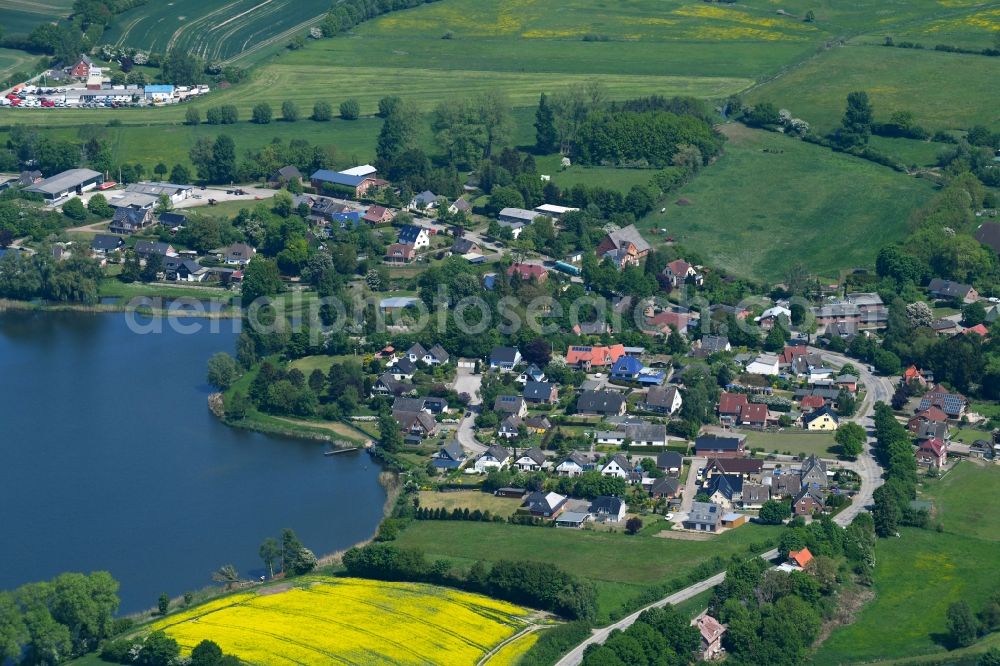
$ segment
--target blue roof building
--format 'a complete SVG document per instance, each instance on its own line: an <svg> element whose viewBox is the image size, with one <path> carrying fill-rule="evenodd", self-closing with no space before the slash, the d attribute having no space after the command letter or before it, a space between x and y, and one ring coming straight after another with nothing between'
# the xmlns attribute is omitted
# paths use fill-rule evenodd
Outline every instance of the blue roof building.
<svg viewBox="0 0 1000 666"><path fill-rule="evenodd" d="M350 175L330 170L321 169L316 171L310 176L310 180L314 183L327 183L349 187L356 188L363 182L370 178L367 176Z"/></svg>
<svg viewBox="0 0 1000 666"><path fill-rule="evenodd" d="M610 374L611 378L628 381L637 381L644 367L641 361L634 357L630 356L621 356L613 365Z"/></svg>
<svg viewBox="0 0 1000 666"><path fill-rule="evenodd" d="M348 228L357 228L361 226L361 213L356 211L352 211L348 212L332 213L331 222L339 225L341 229Z"/></svg>

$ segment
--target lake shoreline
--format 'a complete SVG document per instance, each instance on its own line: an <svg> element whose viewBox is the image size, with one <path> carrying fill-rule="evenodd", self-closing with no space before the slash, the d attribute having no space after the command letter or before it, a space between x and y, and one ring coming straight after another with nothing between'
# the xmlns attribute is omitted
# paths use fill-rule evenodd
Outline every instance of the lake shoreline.
<svg viewBox="0 0 1000 666"><path fill-rule="evenodd" d="M181 318L236 319L241 318L243 313L237 310L217 311L195 311L182 309L162 308L154 308L146 306L131 306L127 303L103 304L57 303L45 302L25 301L13 299L0 299L0 313L11 311L34 312L71 312L101 314L118 314L130 312L135 312L142 315L160 318L176 317Z"/></svg>

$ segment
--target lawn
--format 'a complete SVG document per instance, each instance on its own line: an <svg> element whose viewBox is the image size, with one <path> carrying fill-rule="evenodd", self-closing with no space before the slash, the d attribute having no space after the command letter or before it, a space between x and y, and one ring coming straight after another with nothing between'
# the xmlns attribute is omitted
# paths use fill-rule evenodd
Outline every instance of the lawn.
<svg viewBox="0 0 1000 666"><path fill-rule="evenodd" d="M857 266L871 266L880 247L904 237L909 213L933 195L932 184L873 163L780 135L728 124L723 128L729 138L722 156L673 196L665 214L655 212L642 220L640 226L648 232L662 227L685 247L698 252L706 261L738 276L782 280L789 266L804 260L812 273L823 274ZM683 198L688 205L675 204Z"/></svg>
<svg viewBox="0 0 1000 666"><path fill-rule="evenodd" d="M335 356L319 355L308 356L293 360L289 365L289 369L296 368L304 373L308 377L314 369L319 369L326 375L329 371L330 367L336 363L343 363L349 360L353 360L358 362L362 362L364 358L350 355Z"/></svg>
<svg viewBox="0 0 1000 666"><path fill-rule="evenodd" d="M918 122L932 132L943 129L966 128L977 123L995 127L1000 121L1000 89L995 84L1000 74L1000 59L974 55L953 54L926 50L903 49L861 44L850 44L826 52L803 65L753 90L747 97L752 102L767 100L791 111L793 115L809 122L816 129L827 132L840 124L848 92L863 90L869 93L877 120L887 119L892 112L903 110L913 112Z"/></svg>
<svg viewBox="0 0 1000 666"><path fill-rule="evenodd" d="M833 433L810 433L800 430L793 430L778 433L764 432L747 432L747 446L751 448L763 448L766 453L771 453L776 450L780 453L789 452L793 455L806 454L807 456L813 454L823 457L832 457L836 455L831 449L836 446Z"/></svg>
<svg viewBox="0 0 1000 666"><path fill-rule="evenodd" d="M498 497L490 493L474 490L464 490L462 491L439 492L433 491L420 491L419 496L420 506L427 508L442 508L450 511L456 508L473 510L490 511L493 515L511 516L521 504L521 499Z"/></svg>
<svg viewBox="0 0 1000 666"><path fill-rule="evenodd" d="M733 530L707 541L691 541L659 538L652 536L627 536L623 530L614 532L519 526L502 523L439 521L416 521L398 537L398 545L421 548L431 559L446 558L470 565L477 560L524 559L543 562L558 562L560 566L594 581L598 589L599 614L605 620L609 611L616 609L650 585L682 577L699 564L715 555L726 557L745 550L748 544L774 538L778 531L773 528L752 524Z"/></svg>
<svg viewBox="0 0 1000 666"><path fill-rule="evenodd" d="M600 187L616 189L625 193L634 185L647 186L655 172L647 169L631 169L607 167L588 167L577 165L564 168L560 165L561 155L551 155L535 159L540 173L550 175L552 180L563 189L570 189L575 185L580 184L590 187Z"/></svg>
<svg viewBox="0 0 1000 666"><path fill-rule="evenodd" d="M955 468L947 473L939 480L926 484L926 498L933 500L936 513L934 517L943 524L945 531L990 541L1000 541L1000 468L993 466L980 466L970 462L960 462Z"/></svg>
<svg viewBox="0 0 1000 666"><path fill-rule="evenodd" d="M232 595L165 617L151 625L150 631L162 630L179 642L185 655L201 640L210 639L248 664L273 666L318 663L415 664L437 663L474 664L492 648L527 626L528 609L474 594L429 585L313 576L296 581L289 590L280 585Z"/></svg>
<svg viewBox="0 0 1000 666"><path fill-rule="evenodd" d="M106 278L99 284L99 296L103 298L118 298L126 301L138 297L157 297L167 299L176 299L183 298L205 300L211 299L220 301L228 304L233 297L232 292L219 288L208 287L200 285L191 285L159 283L125 283L115 278Z"/></svg>
<svg viewBox="0 0 1000 666"><path fill-rule="evenodd" d="M939 480L922 480L920 498L933 500L935 508L935 521L943 524L943 532L902 528L900 537L879 540L876 552L875 586L876 598L862 609L853 624L836 630L821 648L813 663L822 666L862 661L898 659L928 655L940 656L946 652L940 641L945 625L945 614L949 604L964 599L977 611L989 596L1000 589L1000 582L992 573L1000 563L1000 552L996 543L1000 538L1000 469L962 462ZM969 648L968 652L983 651L990 640ZM992 644L1000 644L1000 638L993 636Z"/></svg>
<svg viewBox="0 0 1000 666"><path fill-rule="evenodd" d="M965 599L975 610L999 587L996 577L989 574L1000 564L996 543L958 534L943 534L928 530L901 528L901 537L879 540L874 589L877 596L859 612L854 623L836 630L820 649L811 662L817 666L832 666L840 664L908 657L930 654L941 656L947 651L939 642L945 630L945 614L950 603Z"/></svg>

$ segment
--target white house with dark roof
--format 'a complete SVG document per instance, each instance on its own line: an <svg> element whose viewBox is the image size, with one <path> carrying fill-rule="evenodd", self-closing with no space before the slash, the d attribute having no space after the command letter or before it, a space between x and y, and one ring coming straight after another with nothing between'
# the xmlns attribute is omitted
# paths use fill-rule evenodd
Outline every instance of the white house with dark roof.
<svg viewBox="0 0 1000 666"><path fill-rule="evenodd" d="M624 455L620 454L615 454L611 459L602 466L600 471L603 476L609 476L621 478L627 480L632 475L634 468Z"/></svg>
<svg viewBox="0 0 1000 666"><path fill-rule="evenodd" d="M427 229L413 225L405 225L399 230L398 241L399 244L410 245L416 250L430 246L429 234Z"/></svg>
<svg viewBox="0 0 1000 666"><path fill-rule="evenodd" d="M501 446L493 445L488 448L474 463L474 469L480 473L486 473L494 469L501 469L510 465L511 454L507 449Z"/></svg>
<svg viewBox="0 0 1000 666"><path fill-rule="evenodd" d="M489 365L490 369L510 372L521 363L521 354L516 347L496 347L490 352Z"/></svg>
<svg viewBox="0 0 1000 666"><path fill-rule="evenodd" d="M520 471L531 472L541 470L546 462L546 457L544 452L540 448L534 447L523 452L514 463L514 467Z"/></svg>

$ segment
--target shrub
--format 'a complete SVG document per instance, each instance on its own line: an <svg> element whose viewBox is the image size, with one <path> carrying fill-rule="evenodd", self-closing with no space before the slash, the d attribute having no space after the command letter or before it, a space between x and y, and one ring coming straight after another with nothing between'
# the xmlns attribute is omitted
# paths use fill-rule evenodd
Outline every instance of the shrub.
<svg viewBox="0 0 1000 666"><path fill-rule="evenodd" d="M339 110L341 118L347 120L355 120L359 118L360 114L360 105L358 101L352 98L345 101L340 104Z"/></svg>

